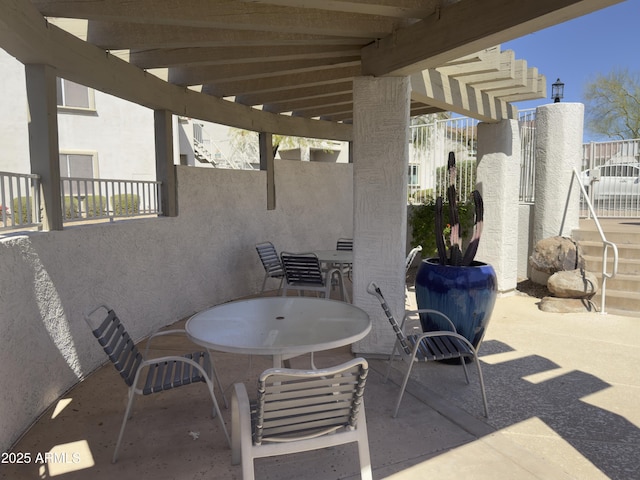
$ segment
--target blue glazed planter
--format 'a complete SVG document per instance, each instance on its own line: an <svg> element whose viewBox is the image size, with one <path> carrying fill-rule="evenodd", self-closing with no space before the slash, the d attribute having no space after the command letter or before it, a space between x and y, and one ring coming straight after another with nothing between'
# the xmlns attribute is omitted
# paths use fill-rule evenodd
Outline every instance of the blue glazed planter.
<svg viewBox="0 0 640 480"><path fill-rule="evenodd" d="M422 261L417 273L415 286L417 305L419 309L427 308L437 310L448 316L454 324L458 332L470 341L476 349L479 345L487 328L497 295L497 281L495 272L492 266L481 262L473 262L471 266L460 266L440 265L437 258L430 258ZM420 318L423 331L444 330L449 330L445 322L436 316L421 313Z"/></svg>

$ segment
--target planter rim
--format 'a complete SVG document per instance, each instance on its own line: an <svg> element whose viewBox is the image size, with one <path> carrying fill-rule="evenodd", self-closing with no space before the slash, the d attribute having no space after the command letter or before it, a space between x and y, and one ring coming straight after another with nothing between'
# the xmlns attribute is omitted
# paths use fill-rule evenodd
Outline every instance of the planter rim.
<svg viewBox="0 0 640 480"><path fill-rule="evenodd" d="M487 266L491 266L490 264L476 260L472 261L471 265L452 265L448 264L442 265L439 262L439 257L428 257L430 258L423 259L422 262L431 265L444 268L474 268Z"/></svg>

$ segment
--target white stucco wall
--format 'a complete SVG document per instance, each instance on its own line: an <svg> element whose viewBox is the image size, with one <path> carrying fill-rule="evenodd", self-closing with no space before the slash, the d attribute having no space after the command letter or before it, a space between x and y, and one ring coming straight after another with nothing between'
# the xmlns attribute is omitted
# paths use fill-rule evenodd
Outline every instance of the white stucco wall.
<svg viewBox="0 0 640 480"><path fill-rule="evenodd" d="M0 91L4 92L0 105L0 170L15 173L31 173L29 158L28 117L26 95L24 66L0 48Z"/></svg>
<svg viewBox="0 0 640 480"><path fill-rule="evenodd" d="M0 451L7 450L20 435L48 406L73 385L104 362L106 358L83 320L82 312L101 303L108 303L119 313L134 339L141 339L154 329L190 315L206 307L260 291L264 273L255 249L255 243L267 240L273 241L279 251L332 248L338 236L352 236L353 207L352 192L352 165L275 161L277 208L271 212L266 209L266 172L178 167L179 217L140 219L101 224L69 227L60 232L36 232L25 235L0 236L0 348L3 360L0 365L3 387L0 392Z"/></svg>
<svg viewBox="0 0 640 480"><path fill-rule="evenodd" d="M530 271L529 258L533 251L532 231L533 227L533 204L528 204L520 203L518 209L518 242L517 275L519 281L529 278Z"/></svg>
<svg viewBox="0 0 640 480"><path fill-rule="evenodd" d="M61 153L97 153L99 166L93 176L108 179L155 180L154 114L152 110L94 90L96 113L81 113L60 109L58 116L59 140L59 149Z"/></svg>

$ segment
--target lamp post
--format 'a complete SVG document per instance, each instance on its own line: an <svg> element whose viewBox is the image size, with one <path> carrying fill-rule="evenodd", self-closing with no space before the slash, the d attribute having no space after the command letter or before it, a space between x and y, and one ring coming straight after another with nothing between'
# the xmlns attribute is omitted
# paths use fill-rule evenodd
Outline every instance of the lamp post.
<svg viewBox="0 0 640 480"><path fill-rule="evenodd" d="M559 103L560 101L563 97L564 87L564 83L561 82L559 78L558 78L555 83L552 84L552 92L551 99L552 97L554 99L554 103Z"/></svg>

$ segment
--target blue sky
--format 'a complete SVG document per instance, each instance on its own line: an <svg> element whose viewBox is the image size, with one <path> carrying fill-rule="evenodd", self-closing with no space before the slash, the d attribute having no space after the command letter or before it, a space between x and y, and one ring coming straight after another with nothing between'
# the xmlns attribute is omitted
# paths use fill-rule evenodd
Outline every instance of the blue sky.
<svg viewBox="0 0 640 480"><path fill-rule="evenodd" d="M516 58L526 60L529 67L538 67L538 72L546 76L547 84L547 97L551 97L551 85L558 77L565 84L564 97L562 101L583 103L583 92L585 85L599 73L606 74L617 68L627 68L632 72L640 72L640 0L627 0L618 4L572 20L502 44L502 50L513 49ZM531 108L553 102L550 98L516 103L519 110Z"/></svg>

